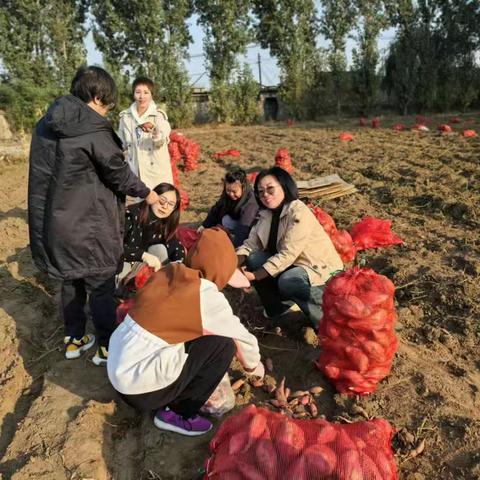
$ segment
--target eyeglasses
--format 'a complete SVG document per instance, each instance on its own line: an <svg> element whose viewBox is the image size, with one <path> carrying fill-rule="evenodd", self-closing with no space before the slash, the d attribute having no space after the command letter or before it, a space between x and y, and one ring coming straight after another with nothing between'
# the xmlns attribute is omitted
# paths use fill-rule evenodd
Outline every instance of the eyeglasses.
<svg viewBox="0 0 480 480"><path fill-rule="evenodd" d="M172 209L175 208L176 204L176 202L170 201L165 197L163 196L159 196L159 200L160 205L165 206L167 206Z"/></svg>
<svg viewBox="0 0 480 480"><path fill-rule="evenodd" d="M272 195L273 195L277 187L278 186L269 186L264 189L258 189L257 191L259 196L263 196L267 194L271 196Z"/></svg>

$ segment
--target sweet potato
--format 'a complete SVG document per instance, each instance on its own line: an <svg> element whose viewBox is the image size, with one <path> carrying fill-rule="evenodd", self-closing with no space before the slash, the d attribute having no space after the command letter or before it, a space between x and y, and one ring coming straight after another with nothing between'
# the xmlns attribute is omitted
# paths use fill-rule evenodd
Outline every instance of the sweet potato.
<svg viewBox="0 0 480 480"><path fill-rule="evenodd" d="M309 478L324 478L333 473L336 467L337 458L333 450L324 445L312 445L305 450L304 455L310 476Z"/></svg>
<svg viewBox="0 0 480 480"><path fill-rule="evenodd" d="M350 450L344 452L338 460L339 467L339 478L351 480L364 480L364 476L361 468L359 453L355 450Z"/></svg>
<svg viewBox="0 0 480 480"><path fill-rule="evenodd" d="M276 478L277 462L277 455L275 450L270 440L261 440L256 443L255 450L255 454L257 462L257 466L266 474L263 478L273 479Z"/></svg>
<svg viewBox="0 0 480 480"><path fill-rule="evenodd" d="M337 435L337 429L332 425L327 422L325 422L325 424L320 430L315 440L315 444L319 445L323 445L327 443L333 442L336 439Z"/></svg>
<svg viewBox="0 0 480 480"><path fill-rule="evenodd" d="M264 475L254 466L249 464L242 461L236 461L237 467L241 474L240 478L243 480L265 480ZM218 477L221 478L223 477Z"/></svg>
<svg viewBox="0 0 480 480"><path fill-rule="evenodd" d="M363 353L361 349L356 347L350 346L345 346L345 352L347 356L351 362L353 368L363 374L368 368L369 364L369 357Z"/></svg>
<svg viewBox="0 0 480 480"><path fill-rule="evenodd" d="M269 437L268 432L267 423L267 419L262 413L257 413L251 420L249 425L248 434L251 439L257 439L261 438L265 435Z"/></svg>
<svg viewBox="0 0 480 480"><path fill-rule="evenodd" d="M305 458L302 456L295 461L293 463L286 473L285 477L278 477L280 478L300 480L311 480L311 476L307 475Z"/></svg>
<svg viewBox="0 0 480 480"><path fill-rule="evenodd" d="M281 421L275 433L275 439L280 450L289 456L295 455L302 451L305 445L305 435L303 431L295 422L285 418L285 420Z"/></svg>
<svg viewBox="0 0 480 480"><path fill-rule="evenodd" d="M364 304L357 296L353 295L346 295L342 297L335 301L335 306L340 313L341 314L353 318L363 318L367 316L372 312L369 306Z"/></svg>
<svg viewBox="0 0 480 480"><path fill-rule="evenodd" d="M247 432L241 431L231 436L228 446L228 453L231 455L244 452L248 449L250 444L250 440Z"/></svg>

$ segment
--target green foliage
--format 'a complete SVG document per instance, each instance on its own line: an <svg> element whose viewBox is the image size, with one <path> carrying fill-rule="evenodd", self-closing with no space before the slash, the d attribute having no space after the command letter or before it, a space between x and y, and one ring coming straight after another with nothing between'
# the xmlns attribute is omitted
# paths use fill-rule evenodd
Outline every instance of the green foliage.
<svg viewBox="0 0 480 480"><path fill-rule="evenodd" d="M56 96L67 92L74 72L85 60L85 49L83 43L85 32L83 25L86 5L80 0L3 0L0 7L0 57L5 71L0 88L0 103L7 112L13 127L17 129L30 128L44 112L46 107Z"/></svg>
<svg viewBox="0 0 480 480"><path fill-rule="evenodd" d="M321 31L327 39L331 43L329 59L329 63L333 78L333 87L336 104L336 109L337 115L341 113L342 104L347 95L348 77L346 73L346 59L345 52L347 35L351 31L357 16L356 6L353 0L323 0L323 15L321 21Z"/></svg>
<svg viewBox="0 0 480 480"><path fill-rule="evenodd" d="M316 38L318 30L315 6L313 0L253 0L253 11L258 16L257 37L263 48L269 48L272 55L276 58L281 69L281 89L280 94L289 115L295 118L310 118L316 113L311 109L312 104L309 92L314 88L315 71L319 58L316 46Z"/></svg>
<svg viewBox="0 0 480 480"><path fill-rule="evenodd" d="M236 79L233 85L233 95L234 103L233 122L236 124L244 124L246 125L256 123L260 120L260 114L258 104L258 97L260 90L258 83L255 79L249 66L246 63L239 71Z"/></svg>
<svg viewBox="0 0 480 480"><path fill-rule="evenodd" d="M232 78L233 73L237 66L236 58L238 54L245 53L247 44L251 40L250 19L248 15L249 5L249 0L195 0L195 10L199 17L198 23L203 26L205 33L204 46L206 58L206 67L210 74L211 86L211 111L217 122L231 122L234 116L235 106L233 95Z"/></svg>
<svg viewBox="0 0 480 480"><path fill-rule="evenodd" d="M116 79L122 85L140 75L145 75L153 79L156 85L156 100L160 103L164 102L173 125L189 125L193 119L193 110L189 80L184 61L188 54L187 50L191 40L186 21L192 12L192 4L190 0L153 0L149 2L142 0L131 0L127 2L120 0L107 0L100 2L92 2L92 12L95 18L94 31L94 39Z"/></svg>
<svg viewBox="0 0 480 480"><path fill-rule="evenodd" d="M377 68L379 57L377 42L380 32L388 26L388 17L387 13L384 9L384 4L383 0L356 0L356 6L360 21L357 25L357 35L358 49L353 49L353 76L352 81L355 98L355 102L361 112L367 113L376 105L379 92L380 82L380 78L377 72Z"/></svg>

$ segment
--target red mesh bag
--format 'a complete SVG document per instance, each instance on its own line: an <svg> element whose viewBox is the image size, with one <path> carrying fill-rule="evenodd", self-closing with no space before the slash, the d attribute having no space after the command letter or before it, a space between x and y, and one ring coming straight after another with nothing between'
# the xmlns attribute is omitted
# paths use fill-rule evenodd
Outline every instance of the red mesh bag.
<svg viewBox="0 0 480 480"><path fill-rule="evenodd" d="M396 131L404 131L406 128L407 127L403 124L398 124L394 125L393 129Z"/></svg>
<svg viewBox="0 0 480 480"><path fill-rule="evenodd" d="M471 129L468 129L463 131L463 137L466 138L470 138L477 137L477 135L476 131Z"/></svg>
<svg viewBox="0 0 480 480"><path fill-rule="evenodd" d="M193 246L198 239L200 235L196 229L185 227L179 227L176 233L177 237L184 247L188 250Z"/></svg>
<svg viewBox="0 0 480 480"><path fill-rule="evenodd" d="M332 241L337 252L340 256L343 263L352 262L356 255L356 249L349 233L344 230L338 230L332 217L318 206L309 205L309 207Z"/></svg>
<svg viewBox="0 0 480 480"><path fill-rule="evenodd" d="M180 204L180 210L183 211L187 209L189 205L189 197L186 191L180 188L179 187L180 199L181 199Z"/></svg>
<svg viewBox="0 0 480 480"><path fill-rule="evenodd" d="M137 291L141 289L154 272L154 269L147 265L143 265L133 279L129 281L127 287L127 291L133 294ZM135 297L129 297L117 306L116 311L116 321L118 325L123 322L128 312L135 302Z"/></svg>
<svg viewBox="0 0 480 480"><path fill-rule="evenodd" d="M374 119L373 117L371 124L372 128L379 128L381 124L380 118L376 117Z"/></svg>
<svg viewBox="0 0 480 480"><path fill-rule="evenodd" d="M360 117L359 121L359 125L362 127L366 127L368 124L368 120L367 118L362 116L363 117Z"/></svg>
<svg viewBox="0 0 480 480"><path fill-rule="evenodd" d="M352 239L351 235L345 230L336 230L330 237L334 245L337 252L340 256L343 263L348 263L354 260L357 251Z"/></svg>
<svg viewBox="0 0 480 480"><path fill-rule="evenodd" d="M440 132L445 134L450 133L452 132L452 128L447 124L442 124L438 126L438 129Z"/></svg>
<svg viewBox="0 0 480 480"><path fill-rule="evenodd" d="M200 154L200 145L181 134L177 133L176 131L172 131L170 134L169 150L171 158L177 163L183 159L185 172L193 171L198 169L198 162Z"/></svg>
<svg viewBox="0 0 480 480"><path fill-rule="evenodd" d="M394 285L387 277L377 274L371 269L356 266L332 278L326 286L323 297L323 307L324 315L318 333L322 349L316 366L330 379L340 393L366 395L375 391L377 384L389 374L398 343L394 329L396 317L394 306Z"/></svg>
<svg viewBox="0 0 480 480"><path fill-rule="evenodd" d="M275 165L285 170L289 173L292 173L294 170L288 149L284 148L280 148L277 152L275 158Z"/></svg>
<svg viewBox="0 0 480 480"><path fill-rule="evenodd" d="M424 125L428 123L428 121L426 117L422 115L416 115L415 118L415 122L418 124L422 124Z"/></svg>
<svg viewBox="0 0 480 480"><path fill-rule="evenodd" d="M337 231L337 228L335 222L331 216L321 208L317 206L309 205L309 207L315 216L326 232L330 237Z"/></svg>
<svg viewBox="0 0 480 480"><path fill-rule="evenodd" d="M250 183L253 184L255 182L256 178L257 177L259 173L258 171L254 171L249 174L247 178Z"/></svg>
<svg viewBox="0 0 480 480"><path fill-rule="evenodd" d="M224 156L232 156L236 157L240 156L240 151L236 149L229 149L224 151L216 153L212 156L215 158L220 158Z"/></svg>
<svg viewBox="0 0 480 480"><path fill-rule="evenodd" d="M373 217L364 217L361 221L353 225L350 231L350 233L357 251L373 248L387 247L393 245L404 244L403 240L391 231L391 221L387 220L383 220Z"/></svg>
<svg viewBox="0 0 480 480"><path fill-rule="evenodd" d="M385 419L377 419L349 424L336 424L321 420L296 420L252 405L225 420L210 443L211 457L206 460L204 479L239 480L311 480L318 479L341 480L395 480L399 477L390 443L394 430Z"/></svg>
<svg viewBox="0 0 480 480"><path fill-rule="evenodd" d="M461 123L461 121L460 117L456 116L452 117L449 118L449 123L456 124Z"/></svg>
<svg viewBox="0 0 480 480"><path fill-rule="evenodd" d="M342 141L353 141L354 138L352 134L348 132L341 132L339 135L339 139Z"/></svg>

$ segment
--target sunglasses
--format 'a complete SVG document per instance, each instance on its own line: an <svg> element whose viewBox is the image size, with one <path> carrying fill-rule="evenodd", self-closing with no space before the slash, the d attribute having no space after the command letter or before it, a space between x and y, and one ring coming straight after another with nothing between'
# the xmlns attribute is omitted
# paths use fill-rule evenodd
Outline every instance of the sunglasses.
<svg viewBox="0 0 480 480"><path fill-rule="evenodd" d="M173 209L176 205L176 202L170 201L165 197L163 196L159 196L159 200L160 205L165 206L167 206Z"/></svg>
<svg viewBox="0 0 480 480"><path fill-rule="evenodd" d="M269 186L264 189L258 189L257 191L259 196L263 196L267 194L271 196L272 195L273 195L277 187L275 186Z"/></svg>

